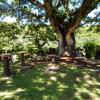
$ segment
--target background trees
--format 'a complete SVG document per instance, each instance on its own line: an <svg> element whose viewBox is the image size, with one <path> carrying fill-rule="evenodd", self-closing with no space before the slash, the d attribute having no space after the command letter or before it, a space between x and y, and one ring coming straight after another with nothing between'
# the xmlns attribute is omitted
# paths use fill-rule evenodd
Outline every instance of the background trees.
<svg viewBox="0 0 100 100"><path fill-rule="evenodd" d="M1 22L0 25L0 50L1 54L3 52L16 52L25 50L31 53L37 53L37 51L42 50L43 50L54 47L57 43L56 34L54 34L50 28L50 26L46 27L48 26L38 25L25 25L18 27L17 23L11 23ZM53 46L52 44L53 41Z"/></svg>

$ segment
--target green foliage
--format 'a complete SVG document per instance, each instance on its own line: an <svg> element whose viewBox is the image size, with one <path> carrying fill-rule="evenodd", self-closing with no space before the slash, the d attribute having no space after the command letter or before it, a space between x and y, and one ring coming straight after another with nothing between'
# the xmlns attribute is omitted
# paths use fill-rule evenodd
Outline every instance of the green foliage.
<svg viewBox="0 0 100 100"><path fill-rule="evenodd" d="M50 26L42 25L32 25L34 24L19 26L19 25L15 23L9 24L11 23L7 23L1 22L0 25L0 53L8 52L12 52L27 51L30 53L36 53L40 51L44 51L45 52L49 50L49 48L57 48L57 42L56 35L53 31L52 33L52 28ZM82 51L85 53L89 52L90 53L94 52L94 54L91 56L95 55L94 56L98 58L98 52L100 52L99 45L100 47L100 35L98 30L98 32L94 30L97 30L98 26L95 26L91 28L89 27L83 27L77 30L76 31L76 48L78 47L84 50ZM95 43L96 49L95 53L94 51L94 50L90 52L89 49L90 51L92 47L90 46L94 46ZM88 47L88 51L87 49Z"/></svg>
<svg viewBox="0 0 100 100"><path fill-rule="evenodd" d="M14 49L14 45L16 45L17 39L19 38L16 36L20 34L20 30L17 25L16 23L11 24L9 23L1 22L0 25L0 51L5 52L10 52Z"/></svg>
<svg viewBox="0 0 100 100"><path fill-rule="evenodd" d="M52 32L51 27L50 27L43 25L27 25L19 26L18 24L14 23L13 24L1 22L0 25L0 50L1 54L3 52L16 52L23 51L23 50L27 51L31 53L36 53L36 51L40 50L44 50L50 47L51 41L53 46L54 44L55 46L56 40L56 34Z"/></svg>
<svg viewBox="0 0 100 100"><path fill-rule="evenodd" d="M95 56L96 52L96 44L94 42L88 41L90 42L86 42L84 45L84 47L86 55L87 58L91 58Z"/></svg>
<svg viewBox="0 0 100 100"><path fill-rule="evenodd" d="M36 52L36 50L39 51L37 50L41 50L45 51L45 49L49 48L51 42L53 42L53 46L55 43L56 39L56 35L53 31L52 33L51 27L46 26L42 25L26 25L23 30L24 36L23 35L24 39L28 39L27 43L30 42L27 46L28 47L28 51L31 52Z"/></svg>
<svg viewBox="0 0 100 100"><path fill-rule="evenodd" d="M87 55L85 56L89 58L94 57L99 58L97 55L97 51L99 55L100 53L100 48L99 50L100 44L100 31L97 31L98 27L99 29L98 25L96 26L88 27L90 26L80 28L77 30L76 31L76 47L78 47L82 49L83 49L84 53L85 54Z"/></svg>
<svg viewBox="0 0 100 100"><path fill-rule="evenodd" d="M95 25L97 26L92 26L87 30L90 31L92 30L95 34L96 31L96 33L100 33L100 25Z"/></svg>
<svg viewBox="0 0 100 100"><path fill-rule="evenodd" d="M100 59L100 44L96 47L96 51L95 58Z"/></svg>

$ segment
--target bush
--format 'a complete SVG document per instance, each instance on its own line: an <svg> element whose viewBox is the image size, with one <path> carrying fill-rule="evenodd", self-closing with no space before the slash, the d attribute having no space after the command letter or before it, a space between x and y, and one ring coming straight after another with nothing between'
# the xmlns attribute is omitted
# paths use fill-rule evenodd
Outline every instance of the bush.
<svg viewBox="0 0 100 100"><path fill-rule="evenodd" d="M86 42L84 45L85 52L86 58L90 58L95 57L96 51L96 44L94 42L88 41L90 42Z"/></svg>
<svg viewBox="0 0 100 100"><path fill-rule="evenodd" d="M95 58L98 59L100 59L100 45L97 45L96 50Z"/></svg>
<svg viewBox="0 0 100 100"><path fill-rule="evenodd" d="M93 57L97 59L100 59L100 44L95 43L97 42L90 41L88 43L87 41L84 45L84 47L86 58L92 58Z"/></svg>

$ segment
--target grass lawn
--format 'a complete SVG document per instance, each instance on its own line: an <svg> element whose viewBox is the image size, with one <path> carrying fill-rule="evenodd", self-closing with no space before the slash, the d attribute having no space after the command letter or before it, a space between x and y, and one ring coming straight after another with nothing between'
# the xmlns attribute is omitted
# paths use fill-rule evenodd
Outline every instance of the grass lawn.
<svg viewBox="0 0 100 100"><path fill-rule="evenodd" d="M33 68L22 71L20 71L20 67L18 64L14 65L13 64L11 68L14 72L13 74L10 78L4 77L3 78L3 73L2 64L0 64L0 100L100 100L100 68L97 70L90 69L86 68L78 68L74 66L70 65L58 65L60 66L60 70L53 74L51 74L45 71L45 67L49 65L47 64L38 64Z"/></svg>

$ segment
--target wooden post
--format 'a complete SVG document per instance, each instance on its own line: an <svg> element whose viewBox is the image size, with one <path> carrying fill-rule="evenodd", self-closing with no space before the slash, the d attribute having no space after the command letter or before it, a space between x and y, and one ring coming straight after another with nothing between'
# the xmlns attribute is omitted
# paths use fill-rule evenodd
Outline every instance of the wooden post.
<svg viewBox="0 0 100 100"><path fill-rule="evenodd" d="M22 68L23 67L25 66L25 61L24 52L19 52L19 57Z"/></svg>
<svg viewBox="0 0 100 100"><path fill-rule="evenodd" d="M4 75L6 76L10 76L11 74L9 63L11 58L11 55L9 54L6 54L2 55L2 60L4 67Z"/></svg>

